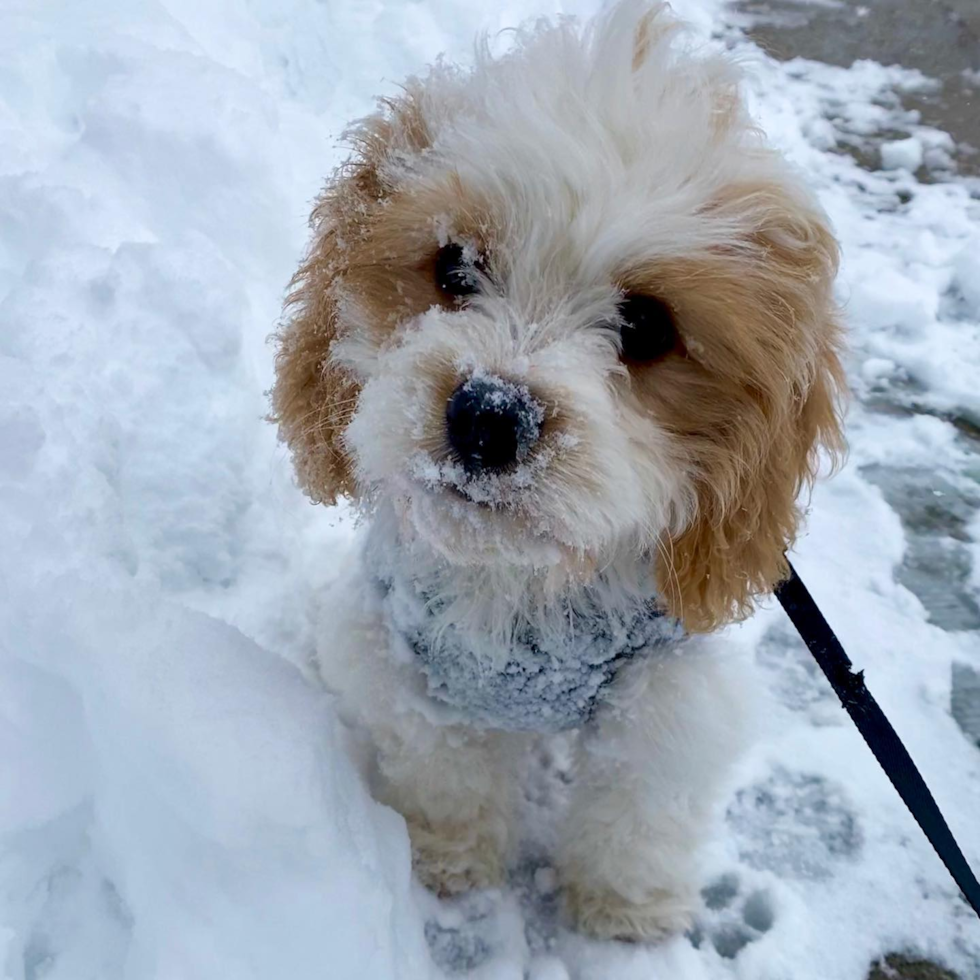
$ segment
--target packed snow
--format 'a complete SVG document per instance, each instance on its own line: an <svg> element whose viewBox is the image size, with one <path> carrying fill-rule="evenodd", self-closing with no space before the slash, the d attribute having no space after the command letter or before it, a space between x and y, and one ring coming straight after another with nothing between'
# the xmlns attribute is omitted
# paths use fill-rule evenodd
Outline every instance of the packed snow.
<svg viewBox="0 0 980 980"><path fill-rule="evenodd" d="M479 28L506 46L501 28L547 12L591 13L596 2L401 0L325 4L307 0L94 0L86 4L9 0L0 9L0 918L0 977L11 980L329 977L418 980L462 973L482 980L864 979L872 962L892 950L927 956L969 978L980 977L980 927L774 604L728 634L733 656L756 664L770 695L758 742L734 776L723 832L704 855L704 906L697 929L658 948L589 941L565 928L546 844L567 769L566 735L543 747L527 786L528 839L506 889L441 903L413 882L403 819L371 799L359 751L308 669L325 585L341 574L361 532L347 508L312 508L295 487L287 457L264 418L273 358L265 339L277 323L284 287L304 246L309 202L344 152L337 139L345 124L443 51L465 63ZM931 84L918 73L862 61L846 69L797 60L779 65L756 50L717 0L686 0L677 9L747 61L752 108L770 135L808 174L833 220L845 250L839 292L851 326L849 464L815 493L796 564L918 762L974 868L980 864L980 385L980 189L954 174L952 141L902 108L900 94Z"/></svg>

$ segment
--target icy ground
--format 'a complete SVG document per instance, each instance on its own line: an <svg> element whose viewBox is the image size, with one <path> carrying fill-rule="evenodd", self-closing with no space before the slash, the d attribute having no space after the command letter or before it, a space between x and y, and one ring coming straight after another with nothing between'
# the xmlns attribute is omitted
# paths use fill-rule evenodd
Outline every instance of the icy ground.
<svg viewBox="0 0 980 980"><path fill-rule="evenodd" d="M733 656L756 661L772 695L758 746L734 776L724 832L705 855L704 913L696 932L656 949L589 942L562 929L547 851L548 821L563 790L563 745L546 748L528 783L529 839L507 890L442 905L412 884L403 821L373 802L328 701L302 674L321 586L342 571L356 533L346 512L310 508L293 487L288 462L263 418L271 365L267 337L303 243L308 202L339 155L335 135L402 77L446 50L465 60L473 33L553 9L545 0L508 0L495 7L463 1L320 3L309 0L3 0L0 10L0 970L3 980L429 978L460 970L479 980L702 980L863 980L876 957L897 949L928 956L969 980L980 976L980 928L774 607L730 634ZM866 62L847 69L763 58L710 0L689 0L678 7L753 61L753 101L766 129L811 175L845 246L840 291L852 326L850 464L816 493L797 564L924 770L975 868L980 862L980 192L953 172L955 146L902 110L899 95L929 79Z"/></svg>

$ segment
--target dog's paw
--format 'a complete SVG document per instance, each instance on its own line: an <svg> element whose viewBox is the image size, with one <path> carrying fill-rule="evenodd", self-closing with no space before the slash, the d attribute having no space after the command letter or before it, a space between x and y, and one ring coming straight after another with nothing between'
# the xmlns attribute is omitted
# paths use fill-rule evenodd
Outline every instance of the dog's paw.
<svg viewBox="0 0 980 980"><path fill-rule="evenodd" d="M641 902L632 901L612 889L584 886L574 881L565 885L564 898L566 912L579 931L596 938L632 942L657 943L687 929L693 924L694 896L682 896L664 889L655 889Z"/></svg>
<svg viewBox="0 0 980 980"><path fill-rule="evenodd" d="M491 887L502 884L505 868L502 843L498 835L477 826L452 825L436 826L409 821L408 826L412 846L414 871L421 883L440 897L456 895L475 889Z"/></svg>

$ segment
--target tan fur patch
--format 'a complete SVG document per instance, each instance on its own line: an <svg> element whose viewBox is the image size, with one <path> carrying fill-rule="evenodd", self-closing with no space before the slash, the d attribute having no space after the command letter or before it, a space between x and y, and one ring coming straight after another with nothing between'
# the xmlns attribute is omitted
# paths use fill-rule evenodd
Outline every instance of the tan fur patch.
<svg viewBox="0 0 980 980"><path fill-rule="evenodd" d="M680 260L633 272L624 279L627 288L659 296L672 306L685 348L650 366L631 368L634 389L654 418L676 437L686 454L697 492L697 513L686 530L663 540L658 578L669 607L693 631L707 631L750 612L753 597L768 592L787 572L783 552L794 540L801 515L796 497L815 478L821 446L836 460L843 447L840 430L839 399L844 381L839 359L840 331L830 292L837 264L837 245L818 216L779 198L774 188L734 191L727 206L758 212L758 219L746 223L758 229L744 241L694 259Z"/></svg>
<svg viewBox="0 0 980 980"><path fill-rule="evenodd" d="M391 159L403 151L419 152L428 145L430 134L421 109L421 88L409 83L402 98L383 100L383 112L366 120L349 136L356 152L338 171L316 202L311 217L313 239L309 253L291 281L286 306L286 321L277 333L276 382L272 392L272 418L293 454L298 477L305 492L316 502L333 503L341 495L356 496L357 486L342 436L358 403L359 384L331 359L331 348L343 331L337 304L353 302L376 331L389 332L396 324L437 304L449 305L453 302L438 290L433 277L439 235L432 215L454 214L460 233L482 242L486 234L485 210L464 195L459 181L451 175L443 185L397 194L387 174Z"/></svg>
<svg viewBox="0 0 980 980"><path fill-rule="evenodd" d="M330 362L330 350L338 331L337 308L330 287L335 273L336 235L332 229L317 235L311 252L292 280L286 311L296 310L290 321L277 335L276 382L272 392L272 420L278 423L280 436L290 447L299 481L305 492L316 502L334 503L338 496L353 492L353 478L349 460L343 446L342 435L354 411L359 388L353 379Z"/></svg>

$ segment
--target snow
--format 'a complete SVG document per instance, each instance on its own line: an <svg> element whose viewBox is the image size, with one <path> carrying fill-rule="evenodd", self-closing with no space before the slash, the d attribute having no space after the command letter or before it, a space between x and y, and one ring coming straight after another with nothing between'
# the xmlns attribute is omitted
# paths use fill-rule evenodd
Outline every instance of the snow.
<svg viewBox="0 0 980 980"><path fill-rule="evenodd" d="M372 801L355 749L307 667L324 586L342 571L359 533L348 511L307 506L265 416L272 358L266 340L305 239L308 204L341 152L336 141L344 125L442 50L466 61L474 33L554 10L542 0L509 0L492 8L450 0L353 4L93 0L83 5L13 1L0 10L0 768L0 976L15 980L253 977L426 978L466 968L477 980L652 977L864 980L870 962L890 950L915 950L972 977L980 971L980 933L955 888L773 605L728 635L735 655L753 656L771 692L764 736L735 776L725 831L705 854L705 908L696 932L654 949L589 942L562 927L542 829L503 891L442 904L413 884L402 818ZM797 61L776 65L743 39L712 0L688 0L677 8L751 61L753 107L771 136L810 174L845 246L839 291L851 325L850 463L815 493L796 564L923 770L974 868L980 865L980 756L969 692L980 667L980 441L980 258L978 190L948 172L952 142L901 108L900 93L930 87L921 74L861 61L847 69ZM527 806L546 823L568 760L560 745L546 752ZM849 154L878 146L898 169L862 170ZM588 14L593 0L574 0L562 9Z"/></svg>
<svg viewBox="0 0 980 980"><path fill-rule="evenodd" d="M882 164L885 169L896 169L903 168L909 171L915 171L922 165L925 151L921 140L915 137L909 137L905 139L885 142L880 147Z"/></svg>
<svg viewBox="0 0 980 980"><path fill-rule="evenodd" d="M39 905L21 926L8 957L8 976L43 975L69 977L88 975L99 965L111 975L207 976L226 969L243 976L319 976L326 956L343 975L426 976L428 957L412 903L405 842L395 815L370 801L343 749L343 735L322 697L290 664L260 648L226 623L162 600L55 578L42 598L8 582L3 644L29 654L4 666L5 714L18 764L3 798L16 804L5 816L6 859L17 867L21 882L6 880L8 896ZM48 897L38 902L38 876ZM72 928L51 928L61 916ZM21 958L23 975L12 971Z"/></svg>

